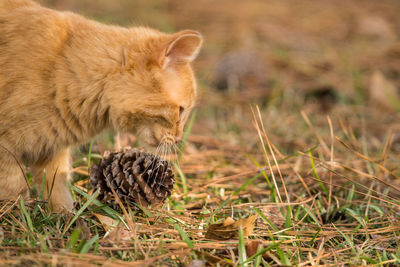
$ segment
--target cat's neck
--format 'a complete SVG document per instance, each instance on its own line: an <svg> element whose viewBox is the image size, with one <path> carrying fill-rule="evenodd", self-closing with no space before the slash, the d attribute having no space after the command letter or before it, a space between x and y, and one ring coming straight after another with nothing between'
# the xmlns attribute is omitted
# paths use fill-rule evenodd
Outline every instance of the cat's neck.
<svg viewBox="0 0 400 267"><path fill-rule="evenodd" d="M58 104L64 106L61 110L63 116L67 118L73 118L76 122L71 134L77 140L70 140L73 142L85 142L104 130L111 127L109 115L110 107L104 96L107 85L107 78L111 75L115 75L119 70L120 63L118 59L119 54L122 49L122 45L117 43L112 40L98 40L98 43L91 41L101 36L87 36L97 34L90 29L86 32L81 30L77 35L74 31L65 40L64 50L59 62L56 73Z"/></svg>

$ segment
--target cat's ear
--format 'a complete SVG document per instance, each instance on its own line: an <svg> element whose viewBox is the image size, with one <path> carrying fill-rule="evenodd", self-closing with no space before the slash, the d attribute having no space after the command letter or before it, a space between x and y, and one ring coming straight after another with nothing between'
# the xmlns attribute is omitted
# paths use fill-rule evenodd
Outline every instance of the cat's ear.
<svg viewBox="0 0 400 267"><path fill-rule="evenodd" d="M172 37L163 49L159 59L159 63L160 67L165 68L170 65L172 65L181 62L190 62L194 60L198 54L202 45L203 39L200 33L196 31L189 30L185 30L172 35Z"/></svg>

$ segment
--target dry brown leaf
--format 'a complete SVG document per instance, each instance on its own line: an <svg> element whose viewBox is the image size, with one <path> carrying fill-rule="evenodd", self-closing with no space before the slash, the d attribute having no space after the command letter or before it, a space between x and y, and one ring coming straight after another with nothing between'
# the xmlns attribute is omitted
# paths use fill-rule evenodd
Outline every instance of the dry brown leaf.
<svg viewBox="0 0 400 267"><path fill-rule="evenodd" d="M258 247L262 246L262 241L258 240L252 240L246 244L246 254L249 258L250 257L257 253Z"/></svg>
<svg viewBox="0 0 400 267"><path fill-rule="evenodd" d="M105 231L109 232L106 239L107 239L114 242L125 241L129 241L133 238L135 234L131 230L127 229L125 225L122 224L122 225L115 227L116 221L110 217L95 213L92 214L100 221L100 222L105 230Z"/></svg>
<svg viewBox="0 0 400 267"><path fill-rule="evenodd" d="M253 232L255 222L258 216L259 215L255 214L245 219L241 219L237 221L229 217L222 223L210 225L207 231L205 237L208 239L221 240L238 239L238 231L240 226L243 230L244 237L246 237Z"/></svg>
<svg viewBox="0 0 400 267"><path fill-rule="evenodd" d="M99 220L99 221L102 225L105 231L109 231L112 226L115 225L116 220L113 219L107 216L95 213L92 214Z"/></svg>

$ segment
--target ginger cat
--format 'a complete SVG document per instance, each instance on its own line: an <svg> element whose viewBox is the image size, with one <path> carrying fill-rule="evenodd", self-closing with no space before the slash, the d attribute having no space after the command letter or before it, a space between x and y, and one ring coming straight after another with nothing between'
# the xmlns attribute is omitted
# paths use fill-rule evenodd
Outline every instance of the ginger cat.
<svg viewBox="0 0 400 267"><path fill-rule="evenodd" d="M183 127L196 100L196 84L190 63L197 55L202 43L202 37L198 32L187 30L172 34L168 34L144 27L125 28L100 24L70 12L60 12L45 8L29 0L0 0L0 199L14 199L28 190L19 162L31 166L34 174L34 183L40 187L44 176L46 180L45 199L51 190L50 205L55 212L73 208L73 200L67 185L70 170L69 147L88 141L103 130L112 128L119 131L136 133L143 141L153 145L175 142L182 135Z"/></svg>

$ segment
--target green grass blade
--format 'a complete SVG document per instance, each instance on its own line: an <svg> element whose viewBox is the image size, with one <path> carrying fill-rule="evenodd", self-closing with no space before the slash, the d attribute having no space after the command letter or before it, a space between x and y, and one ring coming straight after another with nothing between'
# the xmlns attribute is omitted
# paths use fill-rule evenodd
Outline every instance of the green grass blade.
<svg viewBox="0 0 400 267"><path fill-rule="evenodd" d="M184 150L185 146L185 144L193 126L196 116L197 111L198 110L194 109L190 117L189 121L183 135L182 141L180 145L180 150L178 156L178 161L180 160Z"/></svg>
<svg viewBox="0 0 400 267"><path fill-rule="evenodd" d="M194 245L192 241L187 235L183 229L177 224L174 224L174 228L178 231L182 240L186 243L187 243L188 247L190 248L194 248Z"/></svg>
<svg viewBox="0 0 400 267"><path fill-rule="evenodd" d="M271 189L274 188L273 184L271 183L265 170L264 170L260 172L262 173L262 174L266 180L266 181L268 185ZM246 154L247 157L256 165L258 169L262 169L261 163L260 165L256 159L250 155Z"/></svg>
<svg viewBox="0 0 400 267"><path fill-rule="evenodd" d="M320 227L321 227L320 223L316 216L313 213L308 207L304 205L304 206L301 207L306 211L307 215L309 215L316 224Z"/></svg>
<svg viewBox="0 0 400 267"><path fill-rule="evenodd" d="M39 198L41 200L43 200L43 197L45 188L46 178L46 174L44 174L42 180L40 191Z"/></svg>
<svg viewBox="0 0 400 267"><path fill-rule="evenodd" d="M280 241L275 243L274 243L267 247L262 249L258 249L256 254L252 255L253 256L248 257L246 261L241 264L245 264L252 261L253 260L259 257L260 256L261 258L264 253L273 249L275 249L284 241ZM244 266L240 264L239 264L239 266Z"/></svg>
<svg viewBox="0 0 400 267"><path fill-rule="evenodd" d="M262 250L260 245L257 249L257 257L256 255L253 263L253 266L256 267L257 267L261 265L262 255L263 254L259 254ZM249 258L248 259L249 261Z"/></svg>
<svg viewBox="0 0 400 267"><path fill-rule="evenodd" d="M356 250L354 244L354 242L346 235L337 227L335 226L337 225L332 224L335 229L339 232L349 245L351 248L352 253L356 254Z"/></svg>
<svg viewBox="0 0 400 267"><path fill-rule="evenodd" d="M96 235L91 238L88 242L86 242L82 248L79 253L84 254L88 253L90 249L93 245L94 243L99 241L99 237L97 233Z"/></svg>
<svg viewBox="0 0 400 267"><path fill-rule="evenodd" d="M33 234L34 230L34 229L31 217L30 216L26 209L24 202L24 198L21 197L20 202L20 206L21 210L23 213L26 220L27 225L29 229Z"/></svg>
<svg viewBox="0 0 400 267"><path fill-rule="evenodd" d="M311 167L312 167L312 171L320 186L320 187L325 194L328 194L328 190L327 189L322 182L316 170L314 160L312 156L312 154L310 150L308 153L310 161Z"/></svg>
<svg viewBox="0 0 400 267"><path fill-rule="evenodd" d="M77 247L74 249L73 250L75 253L79 253L82 249L86 243L86 239L84 238L82 239L81 239Z"/></svg>
<svg viewBox="0 0 400 267"><path fill-rule="evenodd" d="M40 251L44 253L47 253L49 251L46 243L46 238L42 235L39 236L40 248L41 248Z"/></svg>
<svg viewBox="0 0 400 267"><path fill-rule="evenodd" d="M70 236L69 240L66 245L67 250L68 249L72 249L77 243L79 239L82 229L80 228L75 228L72 232Z"/></svg>
<svg viewBox="0 0 400 267"><path fill-rule="evenodd" d="M264 221L275 231L279 231L279 229L264 215L258 208L254 207L253 210L257 212Z"/></svg>
<svg viewBox="0 0 400 267"><path fill-rule="evenodd" d="M188 189L186 181L186 177L185 176L179 167L175 162L174 164L175 168L178 172L179 177L180 177L183 190L183 193L186 194L188 193Z"/></svg>
<svg viewBox="0 0 400 267"><path fill-rule="evenodd" d="M98 200L93 200L93 204L94 204L99 207L101 207L101 209L113 218L116 219L121 217L121 216L118 212L107 206L103 204ZM86 198L87 199L91 198L90 197L90 195L78 188L74 186L70 185L70 188Z"/></svg>
<svg viewBox="0 0 400 267"><path fill-rule="evenodd" d="M281 248L277 247L276 248L277 252L280 258L281 263L285 266L292 266L291 262L290 262L289 258L286 254Z"/></svg>
<svg viewBox="0 0 400 267"><path fill-rule="evenodd" d="M353 183L351 190L349 190L347 198L347 201L351 202L354 198L355 190L355 186Z"/></svg>
<svg viewBox="0 0 400 267"><path fill-rule="evenodd" d="M248 264L243 263L247 261L246 247L244 239L244 235L242 227L240 225L238 232L238 248L239 260L239 264L242 266L248 266Z"/></svg>
<svg viewBox="0 0 400 267"><path fill-rule="evenodd" d="M313 246L315 242L316 239L319 235L322 230L322 228L319 228L312 238L310 242L310 246Z"/></svg>
<svg viewBox="0 0 400 267"><path fill-rule="evenodd" d="M391 253L391 257L396 261L393 263L400 264L400 255L397 255L393 253Z"/></svg>
<svg viewBox="0 0 400 267"><path fill-rule="evenodd" d="M63 233L64 235L67 231L76 220L89 205L96 199L99 194L99 190L96 190L93 195L86 201L82 207L78 210L73 218L65 229L64 229Z"/></svg>

